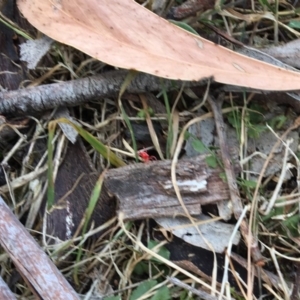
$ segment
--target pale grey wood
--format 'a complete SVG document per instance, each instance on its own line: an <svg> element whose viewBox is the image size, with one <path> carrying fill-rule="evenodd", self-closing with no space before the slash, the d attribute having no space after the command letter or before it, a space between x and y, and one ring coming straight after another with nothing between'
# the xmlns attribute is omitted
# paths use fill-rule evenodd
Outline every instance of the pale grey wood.
<svg viewBox="0 0 300 300"><path fill-rule="evenodd" d="M45 300L51 300L55 299L60 300L72 300L79 299L77 294L64 277L37 243L15 216L0 196L0 244L8 254L24 279L30 283L41 298Z"/></svg>

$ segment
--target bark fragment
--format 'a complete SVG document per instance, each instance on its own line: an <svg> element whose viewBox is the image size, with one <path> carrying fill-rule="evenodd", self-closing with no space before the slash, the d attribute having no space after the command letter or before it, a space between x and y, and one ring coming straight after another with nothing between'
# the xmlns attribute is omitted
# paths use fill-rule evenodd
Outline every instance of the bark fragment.
<svg viewBox="0 0 300 300"><path fill-rule="evenodd" d="M110 194L115 195L119 202L119 212L124 213L124 219L135 219L173 216L184 213L175 193L171 180L171 161L156 161L143 164L130 165L125 167L111 170L107 173L104 184ZM223 171L219 168L210 168L205 161L206 155L201 155L188 159L183 159L178 162L176 171L178 180L177 183L179 187L186 206L191 214L200 214L202 205L215 202L229 198L227 183L223 182L219 175Z"/></svg>

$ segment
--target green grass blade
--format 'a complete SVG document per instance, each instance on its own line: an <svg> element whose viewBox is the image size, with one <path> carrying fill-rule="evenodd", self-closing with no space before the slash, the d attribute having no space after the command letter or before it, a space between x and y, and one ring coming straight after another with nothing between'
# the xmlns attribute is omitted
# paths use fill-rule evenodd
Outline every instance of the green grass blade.
<svg viewBox="0 0 300 300"><path fill-rule="evenodd" d="M138 73L137 71L130 70L123 83L122 83L118 97L118 102L121 112L123 118L130 132L132 142L135 155L136 162L140 161L139 160L138 154L137 151L137 145L133 130L132 126L127 114L123 107L121 99L122 95L126 90L126 89L131 82Z"/></svg>
<svg viewBox="0 0 300 300"><path fill-rule="evenodd" d="M199 36L199 35L196 30L194 30L191 26L186 23L181 21L169 20L167 20L171 23L172 23L177 26L189 32Z"/></svg>
<svg viewBox="0 0 300 300"><path fill-rule="evenodd" d="M6 26L11 29L19 35L23 37L28 40L32 40L33 38L23 30L17 25L10 20L4 15L0 12L0 22L2 23Z"/></svg>
<svg viewBox="0 0 300 300"><path fill-rule="evenodd" d="M165 87L163 86L162 92L164 100L167 113L168 123L168 133L167 137L166 154L166 158L169 159L170 159L170 153L172 145L173 139L172 122L172 118L170 106L169 101Z"/></svg>
<svg viewBox="0 0 300 300"><path fill-rule="evenodd" d="M88 207L87 208L84 215L84 223L82 231L82 237L86 233L88 225L90 221L93 212L100 196L105 175L106 171L103 171L96 183L91 195ZM83 245L81 244L80 244L78 250L76 259L76 263L80 263L79 262L82 256L83 249ZM73 273L75 283L78 285L79 284L78 275L78 267L77 265L74 269L74 275Z"/></svg>
<svg viewBox="0 0 300 300"><path fill-rule="evenodd" d="M56 127L57 123L56 121L53 121L48 124L48 146L47 144L48 150L48 169L47 174L48 180L47 199L47 206L48 210L53 206L55 197L54 187L53 172L53 144L52 144Z"/></svg>
<svg viewBox="0 0 300 300"><path fill-rule="evenodd" d="M102 143L92 135L84 129L65 118L61 118L55 121L62 123L66 123L72 126L80 135L83 139L84 139L97 151L114 166L117 167L121 167L126 165L126 163L109 149L109 148Z"/></svg>

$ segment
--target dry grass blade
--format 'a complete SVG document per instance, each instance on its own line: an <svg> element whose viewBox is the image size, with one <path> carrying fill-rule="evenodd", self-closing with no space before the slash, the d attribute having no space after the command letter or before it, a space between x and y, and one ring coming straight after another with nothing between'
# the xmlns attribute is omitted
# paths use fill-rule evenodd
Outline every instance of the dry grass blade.
<svg viewBox="0 0 300 300"><path fill-rule="evenodd" d="M148 111L149 106L148 108L147 101L145 95L141 94L139 96L141 100L145 114L146 118L146 120L149 130L150 135L154 146L161 160L163 160L164 159L163 154L161 150L157 135L153 126L150 115Z"/></svg>
<svg viewBox="0 0 300 300"><path fill-rule="evenodd" d="M204 287L211 291L213 290L212 286L208 284L179 266L169 260L166 259L158 254L154 251L150 249L147 248L144 244L139 241L136 240L136 237L131 234L125 227L123 221L123 217L121 213L119 216L120 225L123 229L126 234L129 238L131 240L132 240L135 245L148 254L162 262L176 270L187 276L196 282L201 284ZM221 299L227 299L229 298L221 296ZM220 292L216 292L217 295L220 295Z"/></svg>

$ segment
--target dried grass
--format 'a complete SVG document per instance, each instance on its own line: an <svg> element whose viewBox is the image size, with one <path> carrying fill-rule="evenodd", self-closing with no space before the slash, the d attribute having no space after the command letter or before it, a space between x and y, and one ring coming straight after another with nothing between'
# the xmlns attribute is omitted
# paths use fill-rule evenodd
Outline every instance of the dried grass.
<svg viewBox="0 0 300 300"><path fill-rule="evenodd" d="M90 229L83 239L79 237L65 242L59 241L54 245L49 245L47 241L46 228L42 226L43 217L39 213L41 203L46 194L47 184L45 173L47 167L47 149L42 146L42 153L35 155L34 150L39 141L46 140L48 124L53 116L45 115L38 119L30 116L31 124L21 133L15 126L9 125L16 134L13 142L2 149L2 167L9 163L10 169L3 168L8 184L1 187L0 191L15 214L22 221L67 279L73 282L74 270L78 269L79 285L73 286L83 299L98 299L102 293L108 296L121 295L123 299L129 299L138 286L150 280L157 280L155 285L139 299L149 299L167 285L172 292L172 297L183 295L188 283L191 294L196 293L193 289L212 294L210 299L217 299L220 289L216 282L216 272L210 281L180 267L170 260L162 257L158 253L160 247L166 245L167 239L150 250L144 243L151 239L152 231L147 220L134 223L124 223L120 215L118 223L115 218L100 228ZM291 299L290 288L291 275L295 269L299 271L299 231L287 222L290 217L299 215L299 192L298 188L283 195L282 182L287 169L284 167L278 187L264 212L259 210L261 199L266 198L263 175L258 179L255 191L247 186L240 186L246 211L247 205L251 206L250 224L268 262L268 267L281 279L276 288L269 277L269 284L257 269L256 270L263 286L277 299ZM231 7L236 10L219 15L212 11L206 12L198 18L193 17L187 18L186 22L195 28L206 30L198 21L219 24L218 28L226 32L230 37L241 38L251 45L260 45L279 44L283 35L286 40L300 36L294 29L288 28L286 24L297 17L291 5L277 0L281 7L271 18L268 6L262 7L261 1L251 1L252 8ZM84 105L77 109L77 121L94 136L119 154L123 159L133 163L132 158L135 154L131 144L122 142L121 129L125 123L124 118L116 99L108 98L101 101ZM31 86L80 78L96 74L107 68L102 63L66 46L58 45L46 56L51 68L41 66L31 73ZM208 84L206 93L194 107L184 106L187 95L182 89L178 92L176 101L184 108L175 114L175 103L169 115L161 114L152 117L147 113L146 117L154 147L162 159L164 155L152 124L156 120L163 120L167 123L170 118L174 121L172 129L174 139L169 146L173 160L173 176L175 172L175 167L184 142L184 132L177 129L186 129L193 124L213 116L210 112L199 117L196 112L205 105L207 93L212 90ZM247 152L248 130L244 121L249 112L248 108L254 96L251 92L242 105L235 99L242 98L240 93L228 93L224 96L233 106L222 109L224 116L229 112L241 109L243 117L241 121L238 154L243 163ZM8 283L14 281L16 271L7 254L0 255L1 277ZM55 154L53 166L56 173L63 156L65 141L61 131L57 130L54 140ZM229 250L226 257L225 273L230 269L242 289L245 299L249 287L233 269L232 260ZM27 286L17 278L13 289L20 299L34 299ZM96 168L106 168L107 162L90 147L89 154ZM102 232L106 227L106 232L94 243L82 243L95 232ZM226 299L230 299L230 293L237 298L237 292L229 289L225 275L221 290L226 290ZM136 268L142 261L148 268L143 277L136 274ZM81 259L76 263L75 258L80 245L84 245ZM247 169L247 164L243 164L242 179L250 179ZM128 116L129 122L144 119L136 116ZM299 162L295 154L294 165L299 175ZM280 208L282 213L271 217L269 213ZM248 271L253 274L256 267L248 264ZM214 269L221 268L215 259ZM143 109L147 110L147 105L142 98ZM288 143L283 146L288 154ZM248 284L254 282L251 274ZM283 158L287 166L287 154ZM177 285L183 287L173 288ZM181 283L176 282L181 278Z"/></svg>

